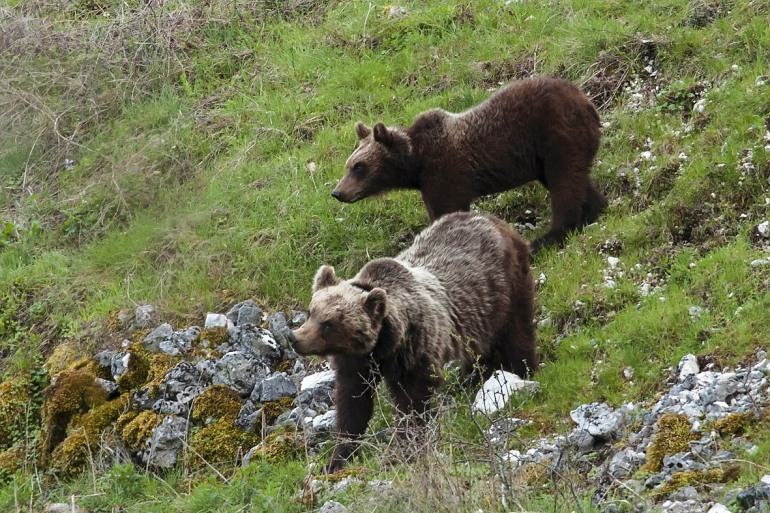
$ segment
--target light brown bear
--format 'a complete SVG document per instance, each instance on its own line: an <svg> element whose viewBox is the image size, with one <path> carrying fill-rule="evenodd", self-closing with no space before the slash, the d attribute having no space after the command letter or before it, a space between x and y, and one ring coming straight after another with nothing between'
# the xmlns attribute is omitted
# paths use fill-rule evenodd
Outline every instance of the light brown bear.
<svg viewBox="0 0 770 513"><path fill-rule="evenodd" d="M442 217L416 237L412 246L394 258L380 258L367 263L355 277L346 281L338 280L332 267L322 265L315 277L308 320L289 337L297 354L329 356L336 373L335 399L339 439L326 470L332 472L342 467L353 451L356 441L365 431L373 409L373 392L380 378L384 379L399 410L404 413L423 413L434 390L442 383L441 368L448 361L459 361L465 374L472 372L477 361L487 375L498 368L525 376L539 367L533 324L533 303L534 287L529 265L530 256L528 246L514 230L501 220L477 213L457 212Z"/></svg>
<svg viewBox="0 0 770 513"><path fill-rule="evenodd" d="M540 77L514 82L499 90L484 102L460 114L450 113L440 109L430 110L419 115L411 126L404 129L390 128L379 122L371 129L359 121L355 127L360 143L347 161L344 176L331 194L340 201L350 203L393 189L419 189L431 220L453 211L468 211L472 201L481 196L500 192L537 180L549 190L552 210L551 230L531 244L533 253L542 247L563 242L568 233L593 222L607 204L605 197L598 191L589 176L591 165L599 146L600 134L599 115L589 99L571 82L557 78Z"/></svg>

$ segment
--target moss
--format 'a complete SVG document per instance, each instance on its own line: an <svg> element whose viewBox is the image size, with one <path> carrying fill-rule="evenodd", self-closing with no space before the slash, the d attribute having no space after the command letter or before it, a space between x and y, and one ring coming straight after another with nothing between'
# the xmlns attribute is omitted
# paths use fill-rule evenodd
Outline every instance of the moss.
<svg viewBox="0 0 770 513"><path fill-rule="evenodd" d="M124 374L119 377L116 382L120 390L126 392L137 389L146 382L149 371L149 361L146 356L146 352L142 350L137 350L132 348L128 351L127 368Z"/></svg>
<svg viewBox="0 0 770 513"><path fill-rule="evenodd" d="M0 453L0 484L5 482L5 480L23 467L26 453L22 444L17 444L9 449Z"/></svg>
<svg viewBox="0 0 770 513"><path fill-rule="evenodd" d="M44 367L50 376L55 376L67 369L74 370L70 367L73 363L84 360L82 353L74 342L65 342L56 346L49 357L45 360Z"/></svg>
<svg viewBox="0 0 770 513"><path fill-rule="evenodd" d="M128 350L129 358L126 372L116 381L121 391L128 392L146 386L157 388L165 375L174 366L174 361L170 356L163 353L150 353L143 348L138 344L134 343Z"/></svg>
<svg viewBox="0 0 770 513"><path fill-rule="evenodd" d="M658 421L656 425L657 429L653 440L647 450L647 461L642 470L654 472L660 471L664 456L670 455L689 450L691 440L697 439L697 435L691 432L691 425L688 419L685 415L677 414L664 414Z"/></svg>
<svg viewBox="0 0 770 513"><path fill-rule="evenodd" d="M206 426L191 436L190 441L191 453L190 466L194 469L199 469L205 467L207 463L212 465L225 464L232 466L237 465L243 455L259 442L259 438L255 433L243 431L234 425L235 416L228 416Z"/></svg>
<svg viewBox="0 0 770 513"><path fill-rule="evenodd" d="M148 410L144 410L135 415L133 411L119 418L115 428L118 434L129 448L134 451L138 451L144 448L148 439L151 438L153 430L162 423L164 417Z"/></svg>
<svg viewBox="0 0 770 513"><path fill-rule="evenodd" d="M207 328L202 331L200 335L200 340L207 340L211 347L215 348L221 345L229 342L230 338L229 332L226 327L213 327L211 328Z"/></svg>
<svg viewBox="0 0 770 513"><path fill-rule="evenodd" d="M252 458L252 461L263 460L269 463L276 463L299 457L305 453L305 440L301 432L293 431L279 433L273 433L269 435L258 445ZM348 469L342 470L347 471Z"/></svg>
<svg viewBox="0 0 770 513"><path fill-rule="evenodd" d="M713 468L705 470L695 470L679 472L672 475L669 480L653 491L653 496L658 500L668 497L672 493L681 488L689 486L694 486L712 483L725 483L737 479L740 474L740 467L737 465L729 465L724 468Z"/></svg>
<svg viewBox="0 0 770 513"><path fill-rule="evenodd" d="M200 394L193 402L192 415L192 420L207 422L211 419L217 420L226 417L235 417L241 409L242 404L238 395L235 391L223 385L213 385Z"/></svg>
<svg viewBox="0 0 770 513"><path fill-rule="evenodd" d="M95 437L84 429L81 429L69 436L55 448L50 458L50 468L65 476L74 476L85 470L94 453L99 439Z"/></svg>
<svg viewBox="0 0 770 513"><path fill-rule="evenodd" d="M294 399L286 395L277 401L272 401L263 403L261 411L262 411L262 416L266 424L272 424L278 417L282 413L292 408Z"/></svg>
<svg viewBox="0 0 770 513"><path fill-rule="evenodd" d="M53 451L67 436L67 429L72 419L107 401L108 393L96 382L94 374L84 369L62 372L55 383L46 388L43 392L44 401L42 411L41 442L41 461L45 465Z"/></svg>
<svg viewBox="0 0 770 513"><path fill-rule="evenodd" d="M736 413L714 421L712 427L722 436L730 435L730 436L742 433L755 419L754 415L751 413Z"/></svg>
<svg viewBox="0 0 770 513"><path fill-rule="evenodd" d="M282 361L277 364L275 368L277 372L288 372L292 369L295 362L296 361L288 359Z"/></svg>
<svg viewBox="0 0 770 513"><path fill-rule="evenodd" d="M27 416L26 414L32 398L30 394L32 384L29 379L22 377L15 377L0 383L0 450L9 448L19 437L23 435Z"/></svg>

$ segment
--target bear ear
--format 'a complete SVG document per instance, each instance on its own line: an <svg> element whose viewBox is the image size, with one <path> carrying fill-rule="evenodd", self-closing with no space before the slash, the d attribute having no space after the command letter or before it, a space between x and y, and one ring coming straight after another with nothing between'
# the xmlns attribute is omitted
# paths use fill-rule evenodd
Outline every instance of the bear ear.
<svg viewBox="0 0 770 513"><path fill-rule="evenodd" d="M378 121L373 128L374 140L386 146L391 146L393 143L393 137L391 131L382 123Z"/></svg>
<svg viewBox="0 0 770 513"><path fill-rule="evenodd" d="M359 121L355 125L355 130L357 135L359 139L363 139L367 137L371 134L372 130L363 123Z"/></svg>
<svg viewBox="0 0 770 513"><path fill-rule="evenodd" d="M334 268L330 266L325 265L320 267L316 274L314 279L313 292L315 292L321 289L338 284L340 280L336 277Z"/></svg>
<svg viewBox="0 0 770 513"><path fill-rule="evenodd" d="M380 322L384 317L386 312L387 300L385 289L375 288L368 292L364 301L364 308L369 315L373 322Z"/></svg>

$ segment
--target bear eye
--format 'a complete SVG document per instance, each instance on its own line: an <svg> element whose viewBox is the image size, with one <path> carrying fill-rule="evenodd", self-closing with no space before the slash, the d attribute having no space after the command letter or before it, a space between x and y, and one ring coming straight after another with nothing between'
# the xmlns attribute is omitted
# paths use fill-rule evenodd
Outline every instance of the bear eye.
<svg viewBox="0 0 770 513"><path fill-rule="evenodd" d="M362 162L357 162L352 166L352 171L355 173L360 174L364 172L366 168L365 164Z"/></svg>
<svg viewBox="0 0 770 513"><path fill-rule="evenodd" d="M327 320L321 322L321 326L322 330L327 331L328 331L332 328L332 324L331 321Z"/></svg>

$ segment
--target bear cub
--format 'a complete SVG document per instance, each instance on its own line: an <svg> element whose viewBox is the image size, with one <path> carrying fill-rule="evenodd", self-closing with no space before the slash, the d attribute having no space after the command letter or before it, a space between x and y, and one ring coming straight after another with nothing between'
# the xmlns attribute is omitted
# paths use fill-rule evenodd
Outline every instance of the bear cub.
<svg viewBox="0 0 770 513"><path fill-rule="evenodd" d="M359 122L354 126L360 142L347 161L344 175L331 195L340 201L350 203L393 189L419 189L431 221L453 211L468 211L472 201L479 197L508 190L536 180L549 190L552 211L551 230L531 244L533 253L548 245L562 244L568 233L593 222L608 203L589 177L591 165L599 147L600 133L599 115L591 102L572 82L561 79L542 77L514 82L502 88L482 103L462 113L456 114L437 109L427 111L419 115L410 127L403 129L388 127L378 122L372 129Z"/></svg>
<svg viewBox="0 0 770 513"><path fill-rule="evenodd" d="M329 356L336 373L335 397L338 440L326 470L332 473L343 466L354 450L356 441L365 431L373 411L373 391L383 378L399 411L405 414L425 412L432 394L442 383L441 372L445 362L458 361L465 376L472 373L479 363L486 378L496 369L504 369L525 377L539 367L533 323L534 285L529 266L530 256L528 245L508 224L496 218L476 213L458 212L443 216L414 239L413 245L394 258L380 258L367 263L354 278L340 281L332 267L322 266L315 276L308 320L289 337L297 354Z"/></svg>

